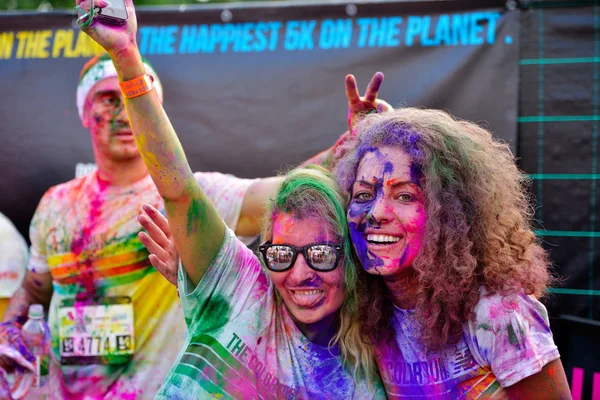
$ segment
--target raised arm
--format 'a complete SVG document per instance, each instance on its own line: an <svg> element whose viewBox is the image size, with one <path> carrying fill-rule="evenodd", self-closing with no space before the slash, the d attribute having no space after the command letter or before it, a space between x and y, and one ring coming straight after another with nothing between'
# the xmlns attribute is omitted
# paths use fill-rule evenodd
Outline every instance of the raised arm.
<svg viewBox="0 0 600 400"><path fill-rule="evenodd" d="M225 226L218 213L195 180L180 143L155 91L151 91L136 98L125 99L125 104L134 136L142 157L164 202L173 237L187 274L194 285L198 283L220 248L225 232ZM106 25L95 19L88 27L82 29L105 49L112 58L121 82L126 82L147 74L136 41L137 24L134 6L131 0L125 0L129 17L126 23L120 26ZM76 0L83 10L89 10L89 0L84 1ZM96 0L94 5L103 8L108 4L103 0Z"/></svg>
<svg viewBox="0 0 600 400"><path fill-rule="evenodd" d="M147 232L140 233L139 238L151 253L150 260L153 266L159 271L170 281L175 284L177 277L178 256L169 224L161 214L150 206L145 206L139 220ZM282 177L270 177L257 180L248 189L245 195L236 230L236 235L247 236L253 236L260 233L260 221L265 211L266 204L269 199L274 197L281 182ZM353 75L347 75L345 82L345 87L348 103L349 124L352 125L358 122L363 115L372 111L385 112L392 109L388 103L378 98L378 93L383 81L383 76L382 72L376 72L367 86L364 96L359 96L356 81ZM337 160L343 155L339 150L346 141L352 138L351 131L345 131L331 147L303 162L302 166L314 164L332 168Z"/></svg>

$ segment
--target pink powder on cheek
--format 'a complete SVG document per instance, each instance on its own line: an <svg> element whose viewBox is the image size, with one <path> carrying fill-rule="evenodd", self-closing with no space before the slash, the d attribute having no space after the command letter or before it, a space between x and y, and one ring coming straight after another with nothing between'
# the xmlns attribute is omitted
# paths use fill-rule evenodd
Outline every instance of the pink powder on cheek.
<svg viewBox="0 0 600 400"><path fill-rule="evenodd" d="M418 206L417 210L410 212L415 215L413 215L411 220L407 221L404 225L405 229L409 232L423 232L425 228L427 220L427 214L422 206Z"/></svg>

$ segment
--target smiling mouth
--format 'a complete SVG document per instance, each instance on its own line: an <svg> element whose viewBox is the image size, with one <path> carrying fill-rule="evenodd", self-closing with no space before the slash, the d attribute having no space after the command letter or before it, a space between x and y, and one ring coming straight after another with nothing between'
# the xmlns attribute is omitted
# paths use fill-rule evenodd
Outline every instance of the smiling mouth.
<svg viewBox="0 0 600 400"><path fill-rule="evenodd" d="M396 236L377 234L368 234L367 236L367 240L369 244L378 245L390 245L395 243L401 240L401 238Z"/></svg>
<svg viewBox="0 0 600 400"><path fill-rule="evenodd" d="M305 290L294 290L288 289L292 299L296 305L305 308L310 308L318 305L325 295L324 291L319 289Z"/></svg>

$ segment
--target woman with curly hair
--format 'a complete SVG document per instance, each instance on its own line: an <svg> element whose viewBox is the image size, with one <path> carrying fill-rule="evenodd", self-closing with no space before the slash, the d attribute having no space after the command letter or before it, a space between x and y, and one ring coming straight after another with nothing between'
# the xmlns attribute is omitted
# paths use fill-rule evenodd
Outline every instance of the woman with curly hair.
<svg viewBox="0 0 600 400"><path fill-rule="evenodd" d="M348 218L353 245L364 270L359 278L361 336L377 344L376 358L389 398L570 398L568 385L550 329L546 309L538 300L552 280L546 254L536 239L530 226L532 213L525 190L526 178L517 168L508 146L495 140L489 132L473 123L457 120L443 111L407 108L388 113L368 115L356 128L357 139L336 167L337 180L350 196Z"/></svg>

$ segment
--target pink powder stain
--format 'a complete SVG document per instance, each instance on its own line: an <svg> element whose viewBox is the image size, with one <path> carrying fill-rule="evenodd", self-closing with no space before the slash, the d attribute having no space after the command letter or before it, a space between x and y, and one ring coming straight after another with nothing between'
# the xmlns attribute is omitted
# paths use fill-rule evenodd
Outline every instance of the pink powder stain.
<svg viewBox="0 0 600 400"><path fill-rule="evenodd" d="M141 391L140 390L138 394L138 391L132 389L132 390L128 392L124 392L120 393L120 398L123 400L136 400L136 399L140 393L141 395Z"/></svg>
<svg viewBox="0 0 600 400"><path fill-rule="evenodd" d="M506 318L507 316L507 311L508 311L505 305L505 304L500 303L498 304L491 304L489 308L489 316L491 320L496 321L502 320Z"/></svg>
<svg viewBox="0 0 600 400"><path fill-rule="evenodd" d="M97 384L97 383L102 381L103 377L104 376L91 376L88 378L93 384Z"/></svg>
<svg viewBox="0 0 600 400"><path fill-rule="evenodd" d="M133 400L137 399L143 392L142 390L133 388L125 388L125 383L119 380L111 389L106 395L102 396L102 398L110 399Z"/></svg>
<svg viewBox="0 0 600 400"><path fill-rule="evenodd" d="M102 222L100 218L102 214L103 198L104 192L108 186L108 182L102 180L97 177L99 191L94 199L90 203L90 208L86 220L83 224L80 236L72 240L71 250L77 261L79 275L78 280L80 285L85 289L85 293L78 295L78 300L82 297L93 297L96 293L96 272L91 258L86 257L81 261L82 255L89 245L93 235L92 230Z"/></svg>
<svg viewBox="0 0 600 400"><path fill-rule="evenodd" d="M518 302L514 298L506 297L501 299L503 300L498 303L490 304L489 309L489 318L493 321L499 323L506 320L510 317L510 314L519 309ZM495 326L499 326L499 324L495 324Z"/></svg>

